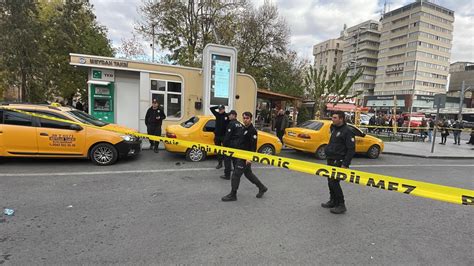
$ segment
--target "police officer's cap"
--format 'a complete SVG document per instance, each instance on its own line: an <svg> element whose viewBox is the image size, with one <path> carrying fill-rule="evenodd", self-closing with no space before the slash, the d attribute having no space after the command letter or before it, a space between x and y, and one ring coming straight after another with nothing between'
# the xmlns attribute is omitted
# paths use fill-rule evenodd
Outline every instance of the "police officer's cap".
<svg viewBox="0 0 474 266"><path fill-rule="evenodd" d="M224 105L220 105L219 104L218 109L222 110L220 109L225 109L225 106Z"/></svg>
<svg viewBox="0 0 474 266"><path fill-rule="evenodd" d="M233 115L237 116L237 112L235 110L231 110L229 113L229 114L233 114Z"/></svg>

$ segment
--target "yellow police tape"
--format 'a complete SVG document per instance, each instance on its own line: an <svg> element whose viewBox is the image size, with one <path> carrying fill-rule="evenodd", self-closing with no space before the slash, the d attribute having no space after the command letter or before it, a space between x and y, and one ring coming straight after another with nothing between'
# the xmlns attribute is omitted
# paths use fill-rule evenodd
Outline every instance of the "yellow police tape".
<svg viewBox="0 0 474 266"><path fill-rule="evenodd" d="M417 181L350 169L347 169L299 160L247 151L207 144L192 142L179 139L161 137L124 130L111 129L107 129L83 123L47 116L6 107L2 108L37 117L67 123L125 134L133 135L137 137L147 138L152 140L165 142L166 144L182 146L193 149L200 149L206 152L212 152L229 156L278 167L328 178L337 179L350 183L392 191L457 204L474 206L474 190L465 189L434 184L426 182Z"/></svg>

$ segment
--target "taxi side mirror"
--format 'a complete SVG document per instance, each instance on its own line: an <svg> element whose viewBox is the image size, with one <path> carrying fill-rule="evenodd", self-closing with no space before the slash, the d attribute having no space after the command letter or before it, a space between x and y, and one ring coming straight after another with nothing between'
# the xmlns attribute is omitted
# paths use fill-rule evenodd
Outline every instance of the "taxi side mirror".
<svg viewBox="0 0 474 266"><path fill-rule="evenodd" d="M70 128L71 130L80 131L83 129L80 125L72 124L71 123Z"/></svg>

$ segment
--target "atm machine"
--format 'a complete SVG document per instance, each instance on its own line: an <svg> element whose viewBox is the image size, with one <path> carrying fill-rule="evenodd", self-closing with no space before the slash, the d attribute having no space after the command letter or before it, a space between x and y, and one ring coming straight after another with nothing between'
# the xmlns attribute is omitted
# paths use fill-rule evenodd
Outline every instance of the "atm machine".
<svg viewBox="0 0 474 266"><path fill-rule="evenodd" d="M114 116L115 118L114 109L114 83L112 82L102 84L90 84L90 107L91 115L97 118L102 121L110 123L114 123Z"/></svg>

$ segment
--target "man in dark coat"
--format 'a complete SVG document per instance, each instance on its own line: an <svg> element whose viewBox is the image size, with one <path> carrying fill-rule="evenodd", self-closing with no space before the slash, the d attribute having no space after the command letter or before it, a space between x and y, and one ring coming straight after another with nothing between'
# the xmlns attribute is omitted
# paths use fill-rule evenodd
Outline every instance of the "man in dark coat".
<svg viewBox="0 0 474 266"><path fill-rule="evenodd" d="M328 144L325 148L325 153L327 157L327 165L344 168L348 168L355 153L355 136L353 132L345 122L344 118L345 118L344 112L340 111L337 111L332 114L331 136ZM343 214L346 210L344 197L342 189L340 185L340 180L328 177L328 185L330 193L330 199L328 202L320 204L324 208L330 208L330 212L336 214Z"/></svg>
<svg viewBox="0 0 474 266"><path fill-rule="evenodd" d="M225 105L220 105L218 106L211 106L210 109L216 119L215 121L214 138L214 143L219 146L223 146L223 143L226 131L227 126L229 122L228 115L225 111ZM220 154L217 155L218 163L215 169L220 169L223 165L224 160L225 169L230 173L231 164L231 160L227 157Z"/></svg>
<svg viewBox="0 0 474 266"><path fill-rule="evenodd" d="M161 130L163 120L167 118L163 110L159 105L157 99L153 99L152 101L152 105L147 111L145 118L145 123L147 127L147 131L148 135L161 136ZM159 142L157 141L150 140L150 149L154 149L154 153L158 153Z"/></svg>

